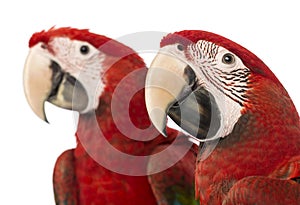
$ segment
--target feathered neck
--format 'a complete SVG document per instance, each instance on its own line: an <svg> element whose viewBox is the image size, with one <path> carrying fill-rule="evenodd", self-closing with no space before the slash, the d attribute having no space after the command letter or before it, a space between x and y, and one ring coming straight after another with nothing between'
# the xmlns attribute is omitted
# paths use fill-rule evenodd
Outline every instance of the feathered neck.
<svg viewBox="0 0 300 205"><path fill-rule="evenodd" d="M267 127L267 123L271 126L275 124L280 126L280 124L285 125L299 123L299 116L295 107L288 93L280 83L278 84L271 80L259 75L252 75L250 79L250 85L251 87L246 94L249 99L249 103L245 103L245 112L249 112L256 116L259 121Z"/></svg>
<svg viewBox="0 0 300 205"><path fill-rule="evenodd" d="M99 105L95 112L81 115L79 118L78 129L76 134L79 141L94 141L94 144L90 147L101 149L102 144L97 143L95 136L99 138L103 137L112 145L117 149L128 154L139 155L144 155L149 154L155 146L160 143L173 140L171 136L167 139L162 136L157 137L153 140L147 141L147 134L140 135L142 130L147 129L147 133L152 136L158 136L159 134L155 128L151 124L146 108L144 97L144 86L147 69L142 59L135 54L132 54L112 63L116 59L108 58L105 63L113 65L104 73L103 79L106 85L102 94L100 97ZM138 91L132 97L130 93L133 89ZM121 129L126 127L126 133ZM139 137L139 141L131 138L135 138Z"/></svg>

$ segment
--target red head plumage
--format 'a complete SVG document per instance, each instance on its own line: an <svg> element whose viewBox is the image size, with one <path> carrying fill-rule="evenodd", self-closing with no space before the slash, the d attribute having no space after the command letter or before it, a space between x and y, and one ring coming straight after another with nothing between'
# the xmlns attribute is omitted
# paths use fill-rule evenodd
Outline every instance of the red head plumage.
<svg viewBox="0 0 300 205"><path fill-rule="evenodd" d="M252 70L254 74L257 74L268 78L275 82L281 84L277 78L264 62L260 59L254 54L242 46L224 37L210 32L198 30L183 30L185 31L174 32L176 33L169 34L162 39L160 46L162 47L170 44L181 43L184 47L192 43L195 43L201 40L212 42L227 49L238 56L243 62L245 66Z"/></svg>
<svg viewBox="0 0 300 205"><path fill-rule="evenodd" d="M35 45L40 42L47 44L51 41L52 38L59 37L66 37L72 39L70 40L75 40L84 41L88 42L96 48L100 49L101 51L113 56L120 57L126 56L130 54L135 53L132 49L120 43L105 36L97 34L92 33L87 29L77 29L69 27L56 28L52 27L47 31L44 30L40 32L34 33L30 39L29 43L29 47L33 47Z"/></svg>

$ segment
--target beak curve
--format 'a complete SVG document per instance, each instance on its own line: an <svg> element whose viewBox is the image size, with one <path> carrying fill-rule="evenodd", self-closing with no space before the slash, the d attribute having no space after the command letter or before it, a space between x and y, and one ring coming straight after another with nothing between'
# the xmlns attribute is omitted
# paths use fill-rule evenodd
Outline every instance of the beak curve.
<svg viewBox="0 0 300 205"><path fill-rule="evenodd" d="M151 120L156 129L165 136L167 136L166 130L167 118L167 113L169 110L178 100L177 100L183 90L187 86L187 82L183 79L183 68L187 66L187 64L172 56L165 54L159 53L152 62L147 74L146 81L145 95L146 101L146 106Z"/></svg>
<svg viewBox="0 0 300 205"><path fill-rule="evenodd" d="M47 122L48 122L45 114L44 105L46 101L47 101L62 108L75 110L78 111L84 110L88 103L88 96L86 91L80 82L76 81L74 77L67 73L63 72L60 66L56 61L52 60L50 54L44 51L38 43L37 45L31 48L26 60L24 70L23 76L24 90L27 101L33 111L38 117ZM76 95L81 97L74 98L73 94L76 88Z"/></svg>
<svg viewBox="0 0 300 205"><path fill-rule="evenodd" d="M177 105L186 99L188 95L192 92L196 83L196 77L191 67L184 62L177 58L173 56L161 53L159 53L155 58L152 63L148 71L146 79L146 83L145 94L147 110L149 114L151 120L154 126L165 136L167 135L166 131L167 117L168 112L169 114L170 109Z"/></svg>
<svg viewBox="0 0 300 205"><path fill-rule="evenodd" d="M44 103L48 97L51 91L52 83L51 81L52 77L52 72L49 68L49 59L42 55L40 55L38 49L34 46L30 51L27 57L24 70L23 78L24 86L24 90L27 101L33 111L38 117L47 122L46 116L44 110Z"/></svg>
<svg viewBox="0 0 300 205"><path fill-rule="evenodd" d="M203 86L199 85L198 80L195 73L189 65L176 57L170 55L159 53L153 61L148 71L146 78L145 96L146 100L146 105L149 116L154 126L165 136L167 136L166 130L167 122L167 116L169 116L174 122L191 135L201 140L215 134L219 127L219 111L214 98Z"/></svg>

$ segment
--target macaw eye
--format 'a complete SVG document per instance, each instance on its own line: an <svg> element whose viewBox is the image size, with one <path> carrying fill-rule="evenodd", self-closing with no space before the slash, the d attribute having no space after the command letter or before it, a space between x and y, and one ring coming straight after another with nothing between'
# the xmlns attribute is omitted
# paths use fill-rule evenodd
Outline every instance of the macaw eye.
<svg viewBox="0 0 300 205"><path fill-rule="evenodd" d="M86 45L84 45L80 47L80 53L84 55L88 54L89 52L89 47Z"/></svg>
<svg viewBox="0 0 300 205"><path fill-rule="evenodd" d="M179 51L183 51L184 50L184 46L182 44L178 44L177 47L177 48Z"/></svg>
<svg viewBox="0 0 300 205"><path fill-rule="evenodd" d="M227 54L224 54L222 58L222 62L225 64L228 64L229 65L234 63L235 61L235 60L234 56L230 53L225 53Z"/></svg>
<svg viewBox="0 0 300 205"><path fill-rule="evenodd" d="M42 43L41 46L42 49L47 49L47 45L44 43Z"/></svg>

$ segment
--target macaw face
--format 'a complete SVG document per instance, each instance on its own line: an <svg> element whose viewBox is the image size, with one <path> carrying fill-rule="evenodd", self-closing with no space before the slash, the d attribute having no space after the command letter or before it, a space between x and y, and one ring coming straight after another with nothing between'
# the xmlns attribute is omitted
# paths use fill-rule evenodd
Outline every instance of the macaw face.
<svg viewBox="0 0 300 205"><path fill-rule="evenodd" d="M197 78L202 79L203 84L207 89L216 94L218 90L223 93L223 94L242 106L247 100L247 97L245 96L246 92L249 88L249 76L251 72L242 62L240 58L233 53L226 49L211 42L201 40L194 44L188 46L188 50L186 55L188 55L189 62L192 64L197 76Z"/></svg>
<svg viewBox="0 0 300 205"><path fill-rule="evenodd" d="M162 40L162 47L153 61L147 76L146 89L146 102L150 117L158 130L164 132L167 114L172 118L173 108L178 106L184 109L194 110L198 115L205 110L211 115L203 122L207 125L214 125L207 135L202 135L199 128L203 127L202 115L197 119L190 120L188 115L183 119L172 119L188 132L202 141L209 141L225 137L231 133L236 123L241 116L245 105L249 101L247 93L251 88L251 77L253 73L251 65L246 65L240 56L240 52L234 52L240 50L245 51L245 55L249 52L249 56L254 59L257 58L257 62L262 63L259 59L242 47L236 44L229 50L225 46L230 44L229 40L217 35L218 41L214 43L214 38L215 34L205 33L205 35L200 31L195 31L195 35L187 39L182 35L177 38L171 35ZM186 102L187 96L195 96L193 101ZM201 100L210 102L208 103L199 103ZM188 121L190 125L183 126ZM199 38L195 38L199 32ZM156 113L155 110L161 110Z"/></svg>
<svg viewBox="0 0 300 205"><path fill-rule="evenodd" d="M97 108L99 103L99 97L104 90L105 84L103 74L110 65L105 65L104 61L114 57L108 54L110 50L121 50L115 42L103 48L106 52L101 51L101 45L111 40L106 37L90 33L86 30L80 30L68 28L60 28L34 34L30 40L30 50L26 62L24 72L24 86L27 99L34 112L41 118L46 120L44 109L44 102L47 101L62 108L74 110L80 113L87 113Z"/></svg>

